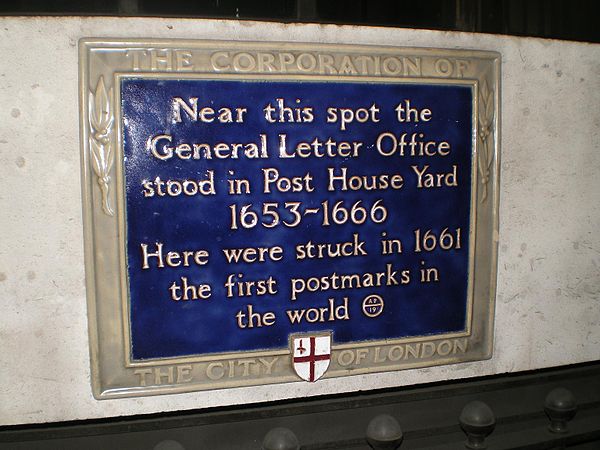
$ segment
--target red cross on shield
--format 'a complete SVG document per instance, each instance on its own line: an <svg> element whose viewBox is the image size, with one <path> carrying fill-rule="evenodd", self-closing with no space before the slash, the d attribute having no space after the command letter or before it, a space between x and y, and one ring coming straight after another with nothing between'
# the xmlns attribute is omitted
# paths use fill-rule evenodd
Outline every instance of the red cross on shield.
<svg viewBox="0 0 600 450"><path fill-rule="evenodd" d="M305 381L314 382L323 376L327 370L329 366L331 358L331 333L326 334L309 334L295 335L291 336L290 340L293 368L297 375Z"/></svg>

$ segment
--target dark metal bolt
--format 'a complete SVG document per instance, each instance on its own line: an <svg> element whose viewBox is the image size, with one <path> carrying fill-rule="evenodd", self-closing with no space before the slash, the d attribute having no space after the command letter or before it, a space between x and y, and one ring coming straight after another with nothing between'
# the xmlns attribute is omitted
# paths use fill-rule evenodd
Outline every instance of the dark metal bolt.
<svg viewBox="0 0 600 450"><path fill-rule="evenodd" d="M289 429L281 427L277 427L270 430L265 436L262 446L262 450L300 450L299 442L295 434Z"/></svg>
<svg viewBox="0 0 600 450"><path fill-rule="evenodd" d="M185 450L184 446L178 442L174 440L164 440L156 444L153 448L153 450Z"/></svg>
<svg viewBox="0 0 600 450"><path fill-rule="evenodd" d="M494 430L496 423L495 417L492 411L488 405L481 401L472 401L465 406L462 411L459 418L459 422L462 429L467 436L467 440L464 446L469 449L483 449L487 448L485 438Z"/></svg>
<svg viewBox="0 0 600 450"><path fill-rule="evenodd" d="M546 398L544 404L544 410L551 422L549 426L549 430L554 433L567 433L568 429L567 424L575 415L577 411L576 401L574 395L568 390L564 388L556 388L549 393Z"/></svg>
<svg viewBox="0 0 600 450"><path fill-rule="evenodd" d="M372 448L376 450L394 450L400 447L403 439L403 434L399 424L395 418L387 414L383 414L377 416L370 421L367 428L366 435L367 441Z"/></svg>

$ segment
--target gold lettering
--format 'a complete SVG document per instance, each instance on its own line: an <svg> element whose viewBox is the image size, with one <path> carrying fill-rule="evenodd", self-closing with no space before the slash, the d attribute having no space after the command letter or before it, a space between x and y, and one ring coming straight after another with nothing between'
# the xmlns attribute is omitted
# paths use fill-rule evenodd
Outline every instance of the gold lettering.
<svg viewBox="0 0 600 450"><path fill-rule="evenodd" d="M208 365L206 370L206 374L209 379L214 380L222 379L225 374L225 370L222 362L213 362Z"/></svg>
<svg viewBox="0 0 600 450"><path fill-rule="evenodd" d="M193 380L192 371L192 366L190 365L180 365L182 366L177 366L177 383L187 383Z"/></svg>
<svg viewBox="0 0 600 450"><path fill-rule="evenodd" d="M166 49L160 50L150 49L150 67L152 71L164 70L169 71L173 71L172 58L172 50Z"/></svg>
<svg viewBox="0 0 600 450"><path fill-rule="evenodd" d="M140 386L147 386L146 375L151 375L153 372L151 368L141 368L143 369L138 369L134 370L134 374L139 376L140 378L139 382Z"/></svg>
<svg viewBox="0 0 600 450"><path fill-rule="evenodd" d="M174 366L168 366L164 370L159 367L154 368L154 380L156 385L165 384L161 381L165 378L168 384L173 384L174 376Z"/></svg>
<svg viewBox="0 0 600 450"><path fill-rule="evenodd" d="M177 71L192 71L194 67L192 63L192 56L191 52L184 50L175 50L176 68Z"/></svg>

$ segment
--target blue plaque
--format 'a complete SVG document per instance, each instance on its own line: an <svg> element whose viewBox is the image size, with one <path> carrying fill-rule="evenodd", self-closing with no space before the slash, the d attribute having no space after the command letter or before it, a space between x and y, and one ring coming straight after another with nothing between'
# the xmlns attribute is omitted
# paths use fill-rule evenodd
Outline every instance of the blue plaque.
<svg viewBox="0 0 600 450"><path fill-rule="evenodd" d="M136 360L241 351L286 348L291 333L331 331L333 344L459 332L467 329L470 219L471 214L473 87L435 84L195 80L130 77L121 79L121 95L132 357ZM203 251L202 264L184 264L180 256L171 268L166 260L168 252ZM375 317L363 313L363 300L374 294L384 301L383 311ZM197 285L210 285L210 294L198 295ZM268 326L259 315L271 312L275 317ZM244 262L244 251L252 255ZM276 258L268 255L276 248Z"/></svg>
<svg viewBox="0 0 600 450"><path fill-rule="evenodd" d="M360 47L279 53L273 49L236 51L235 45L195 42L184 50L165 41L162 52L120 44L85 43L82 99L85 103L83 152L89 306L96 396L105 397L305 380L481 359L490 356L497 235L497 56L491 53L430 51L417 55L409 49L379 49L374 54Z"/></svg>

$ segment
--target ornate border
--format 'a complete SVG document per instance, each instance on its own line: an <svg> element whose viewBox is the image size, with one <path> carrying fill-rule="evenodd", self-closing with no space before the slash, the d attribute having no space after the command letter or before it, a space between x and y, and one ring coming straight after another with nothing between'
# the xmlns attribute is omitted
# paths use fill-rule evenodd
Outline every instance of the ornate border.
<svg viewBox="0 0 600 450"><path fill-rule="evenodd" d="M479 95L480 107L478 111L478 136L480 143L480 148L478 162L480 176L480 180L483 190L481 201L482 203L486 201L488 196L488 185L490 178L490 170L495 154L493 150L494 114L495 110L494 93L493 89L490 89L487 79L485 77L479 88Z"/></svg>
<svg viewBox="0 0 600 450"><path fill-rule="evenodd" d="M107 93L103 76L100 76L94 91L90 91L88 105L89 121L92 131L89 138L92 168L97 177L97 182L101 190L102 195L101 202L104 213L110 216L114 216L114 211L110 205L109 198L109 192L111 179L110 175L114 162L113 140L112 131L114 120L114 114L112 106L113 91L112 87Z"/></svg>
<svg viewBox="0 0 600 450"><path fill-rule="evenodd" d="M145 40L80 40L80 87L82 146L82 175L87 288L93 394L100 399L297 381L287 357L289 350L216 355L202 358L179 358L138 363L130 362L128 342L128 295L124 256L124 195L122 167L119 163L121 127L118 107L120 94L114 86L119 77L129 74L159 77L314 80L321 81L349 81L463 84L472 86L474 91L472 218L471 237L472 247L470 287L472 327L460 336L425 336L385 343L373 342L333 346L332 358L337 358L345 352L366 351L398 345L412 348L421 345L465 345L465 353L386 363L368 367L332 367L324 378L438 365L491 358L496 275L498 222L499 115L499 84L500 54L470 50L456 50L304 44L211 41ZM212 55L254 54L254 52L288 58L292 55L323 54L340 61L346 71L337 74L308 71L302 66L297 71L264 72L211 65ZM411 74L356 73L346 70L352 55L363 55L377 59L413 57L422 61L419 77ZM246 377L218 377L226 364L248 364L262 358L272 358L269 373L251 373ZM135 66L143 56L156 56L152 64ZM169 52L180 52L181 57L168 59ZM177 68L178 62L190 63Z"/></svg>

